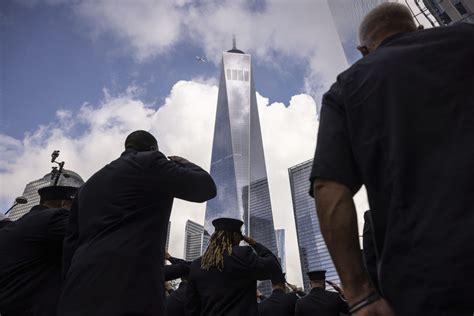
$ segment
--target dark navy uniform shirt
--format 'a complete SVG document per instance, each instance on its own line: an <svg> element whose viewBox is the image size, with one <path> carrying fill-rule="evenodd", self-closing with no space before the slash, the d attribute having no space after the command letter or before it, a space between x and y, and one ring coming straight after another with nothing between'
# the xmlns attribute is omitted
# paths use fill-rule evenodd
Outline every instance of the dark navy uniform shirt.
<svg viewBox="0 0 474 316"><path fill-rule="evenodd" d="M311 316L315 315L322 316L338 316L342 313L347 313L347 305L341 298L338 293L327 291L321 288L313 288L306 296L298 300L296 304L295 316Z"/></svg>
<svg viewBox="0 0 474 316"><path fill-rule="evenodd" d="M344 184L355 193L363 183L367 189L378 250L381 255L379 281L383 292L392 303L399 315L471 315L474 310L474 154L474 24L460 24L455 26L434 28L428 30L397 34L388 38L373 52L339 75L337 81L323 97L317 146L311 178L329 179Z"/></svg>

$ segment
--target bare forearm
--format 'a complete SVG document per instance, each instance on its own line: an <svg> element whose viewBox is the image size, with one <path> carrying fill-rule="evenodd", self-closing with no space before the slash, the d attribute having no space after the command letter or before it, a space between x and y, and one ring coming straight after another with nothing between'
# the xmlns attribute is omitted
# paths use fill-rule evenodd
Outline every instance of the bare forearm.
<svg viewBox="0 0 474 316"><path fill-rule="evenodd" d="M318 216L322 233L341 280L345 295L349 302L353 301L365 296L372 291L372 287L366 273L364 266L359 244L358 237L357 217L355 208L350 190L345 186L336 182L323 180L316 180L313 187L313 192L315 197Z"/></svg>

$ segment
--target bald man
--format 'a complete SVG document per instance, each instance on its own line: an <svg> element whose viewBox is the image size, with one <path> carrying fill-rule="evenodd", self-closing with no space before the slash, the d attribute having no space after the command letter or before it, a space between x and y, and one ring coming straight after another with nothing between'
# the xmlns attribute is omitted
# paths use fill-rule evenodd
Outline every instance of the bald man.
<svg viewBox="0 0 474 316"><path fill-rule="evenodd" d="M384 3L369 13L360 25L360 50L365 57L338 76L337 80L323 98L317 146L311 178L321 229L339 274L352 314L356 316L399 315L405 316L416 315L474 315L474 269L474 196L472 192L474 185L474 25L466 24L418 31L408 8L398 3ZM380 294L375 289L365 271L358 240L357 217L352 197L365 184L368 193L376 244L380 257L378 263Z"/></svg>

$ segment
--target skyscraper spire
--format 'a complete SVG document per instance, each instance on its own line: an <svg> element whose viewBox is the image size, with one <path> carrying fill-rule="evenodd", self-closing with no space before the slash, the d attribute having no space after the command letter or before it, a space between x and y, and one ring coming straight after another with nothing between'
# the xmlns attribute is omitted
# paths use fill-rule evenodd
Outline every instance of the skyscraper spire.
<svg viewBox="0 0 474 316"><path fill-rule="evenodd" d="M236 48L236 38L235 34L233 34L232 41L232 49L227 52L236 53L244 54L244 52Z"/></svg>

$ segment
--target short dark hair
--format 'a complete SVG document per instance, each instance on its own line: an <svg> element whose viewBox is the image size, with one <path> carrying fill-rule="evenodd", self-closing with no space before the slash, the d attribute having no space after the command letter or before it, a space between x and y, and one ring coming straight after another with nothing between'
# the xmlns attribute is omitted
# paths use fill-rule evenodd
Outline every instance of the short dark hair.
<svg viewBox="0 0 474 316"><path fill-rule="evenodd" d="M413 17L407 6L399 3L389 2L385 2L371 10L363 19L359 27L359 40L360 44L374 49L387 33L400 32L410 32L416 30L416 25Z"/></svg>
<svg viewBox="0 0 474 316"><path fill-rule="evenodd" d="M141 130L137 130L128 135L125 141L125 149L133 149L137 151L150 151L157 150L158 146L157 141L153 135L146 131Z"/></svg>

